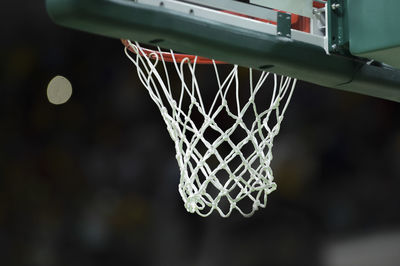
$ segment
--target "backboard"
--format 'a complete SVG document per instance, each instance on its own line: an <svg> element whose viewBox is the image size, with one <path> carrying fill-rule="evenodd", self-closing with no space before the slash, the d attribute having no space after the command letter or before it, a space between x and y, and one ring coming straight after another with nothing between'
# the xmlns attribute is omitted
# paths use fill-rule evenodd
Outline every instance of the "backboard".
<svg viewBox="0 0 400 266"><path fill-rule="evenodd" d="M397 53L400 42L395 31L399 18L393 13L400 5L396 0L387 0L377 8L374 0L358 1L334 0L322 1L300 0L254 0L244 1L222 0L190 0L184 1L166 0L47 0L48 11L53 20L62 25L110 37L134 40L145 44L149 44L262 70L266 70L317 84L322 86L360 93L400 102L400 72L397 68L400 64ZM372 13L377 23L372 26L368 22Z"/></svg>

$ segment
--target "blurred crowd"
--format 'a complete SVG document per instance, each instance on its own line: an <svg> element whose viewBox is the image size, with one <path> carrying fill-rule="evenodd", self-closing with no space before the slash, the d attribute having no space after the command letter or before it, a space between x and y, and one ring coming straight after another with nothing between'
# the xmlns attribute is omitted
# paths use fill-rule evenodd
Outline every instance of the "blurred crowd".
<svg viewBox="0 0 400 266"><path fill-rule="evenodd" d="M259 211L252 218L246 219L237 214L227 220L215 215L205 219L186 212L178 192L179 171L175 158L175 151L159 112L140 82L119 41L58 27L47 17L43 1L30 1L22 5L12 2L4 3L6 12L2 17L0 53L0 265L76 265L211 265L335 265L334 255L346 259L355 244L346 246L345 252L330 252L332 247L340 246L342 242L382 233L391 236L400 230L400 122L400 104L370 97L323 88L300 81L275 142L273 167L278 189L270 195L267 208ZM73 96L65 105L55 106L46 99L46 87L51 78L60 74L66 76L73 85ZM392 254L400 254L400 238L391 239ZM393 257L382 257L380 265L400 265ZM381 254L379 245L368 254Z"/></svg>

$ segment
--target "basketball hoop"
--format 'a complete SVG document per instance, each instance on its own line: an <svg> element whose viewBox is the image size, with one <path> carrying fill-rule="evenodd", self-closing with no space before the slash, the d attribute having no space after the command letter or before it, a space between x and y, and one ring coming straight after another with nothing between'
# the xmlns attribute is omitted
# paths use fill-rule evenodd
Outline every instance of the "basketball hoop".
<svg viewBox="0 0 400 266"><path fill-rule="evenodd" d="M187 211L205 217L216 211L223 217L228 217L235 209L248 218L257 210L266 206L268 194L276 189L276 185L271 167L273 141L280 129L280 125L296 84L296 79L289 78L266 72L261 72L258 78L254 79L253 70L249 68L249 96L245 103L239 101L241 95L237 65L233 65L228 75L223 79L219 73L218 66L221 62L196 56L168 52L158 51L142 48L139 44L124 40L125 53L135 66L140 80L159 109L172 139L175 143L176 157L180 170L180 178L179 191ZM209 64L215 73L217 90L211 103L208 107L202 93L206 88L201 88L196 77L196 68L197 64ZM264 90L267 80L272 81L271 98L266 106L257 106L255 101L261 90ZM176 88L172 88L169 72L172 68L177 73L180 85ZM217 116L223 114L232 121L227 128L220 125ZM210 139L205 132L212 130L217 136ZM254 120L249 122L243 118L250 112ZM228 93L234 93L235 100L228 99ZM235 135L238 131L246 133L239 138ZM194 113L201 117L200 122L194 119ZM222 149L224 145L229 147L229 151L225 153Z"/></svg>

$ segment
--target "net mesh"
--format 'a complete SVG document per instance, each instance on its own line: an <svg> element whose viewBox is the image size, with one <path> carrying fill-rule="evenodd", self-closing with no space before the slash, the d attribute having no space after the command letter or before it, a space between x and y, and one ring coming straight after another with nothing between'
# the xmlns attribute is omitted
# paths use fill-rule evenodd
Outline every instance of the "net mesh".
<svg viewBox="0 0 400 266"><path fill-rule="evenodd" d="M174 59L174 52L170 51L167 56L172 56L172 63L166 63L164 59L165 53L160 50L150 54L144 52L142 47L137 43L128 42L129 49L125 47L125 53L135 66L140 80L159 109L172 139L175 143L176 157L180 170L179 192L188 211L204 217L216 211L223 217L228 217L235 209L247 218L257 210L266 206L268 194L276 189L276 185L271 167L273 141L278 132L297 80L286 77L280 77L272 73L249 70L249 85L247 93L240 89L239 67L234 64L225 76L219 73L217 63L209 65L215 76L216 84L211 85L212 79L207 77L207 86L201 87L196 77L197 62L188 58L179 61ZM259 93L265 89L263 85L271 86L269 100ZM210 97L202 97L212 87L217 88L215 94ZM178 86L173 85L171 71L177 76ZM256 99L261 96L266 106L261 106ZM246 98L242 101L244 93Z"/></svg>

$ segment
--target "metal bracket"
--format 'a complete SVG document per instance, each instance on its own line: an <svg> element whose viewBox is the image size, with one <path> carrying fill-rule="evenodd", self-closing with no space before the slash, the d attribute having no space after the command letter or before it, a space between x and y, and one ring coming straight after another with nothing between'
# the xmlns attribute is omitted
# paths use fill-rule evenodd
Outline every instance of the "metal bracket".
<svg viewBox="0 0 400 266"><path fill-rule="evenodd" d="M283 36L281 37L291 38L291 14L284 13L282 12L278 12L277 19L277 36Z"/></svg>
<svg viewBox="0 0 400 266"><path fill-rule="evenodd" d="M345 8L345 4L344 0L328 0L327 6L328 12L328 21L329 31L328 36L329 46L329 52L334 53L346 55L348 54L349 47L348 24L348 20Z"/></svg>

